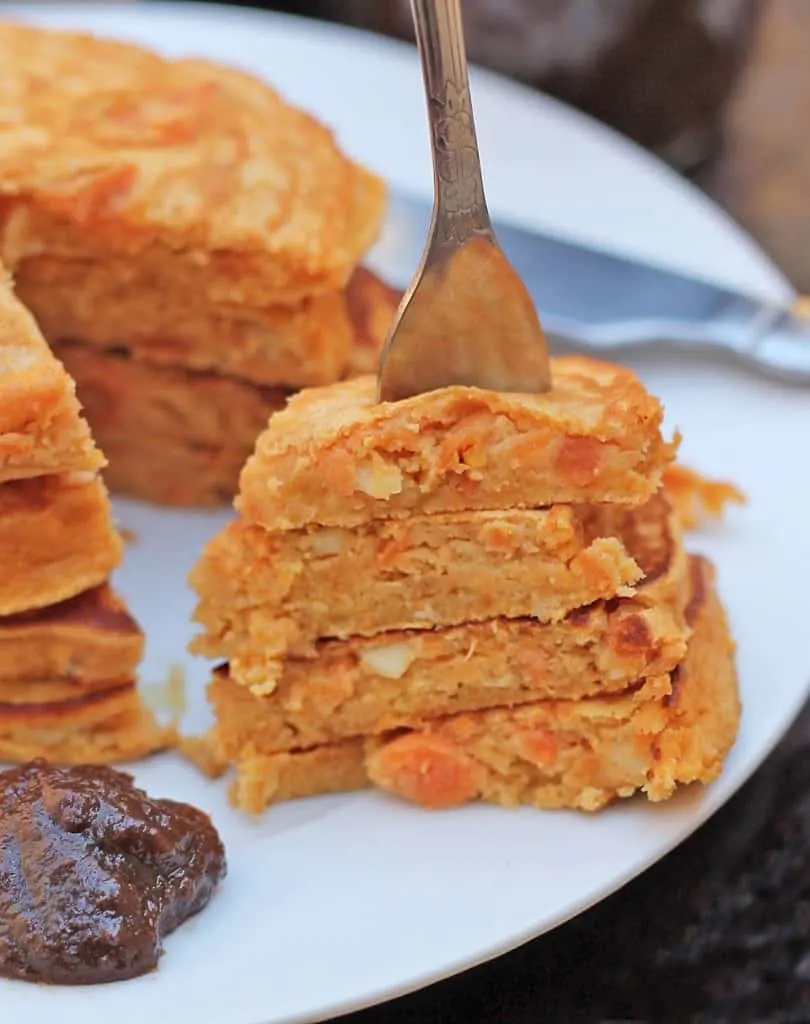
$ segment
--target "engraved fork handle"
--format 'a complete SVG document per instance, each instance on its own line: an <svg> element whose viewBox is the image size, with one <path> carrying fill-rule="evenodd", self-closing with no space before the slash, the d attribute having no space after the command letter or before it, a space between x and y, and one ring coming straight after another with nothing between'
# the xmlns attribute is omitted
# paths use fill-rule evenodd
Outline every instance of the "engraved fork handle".
<svg viewBox="0 0 810 1024"><path fill-rule="evenodd" d="M432 246L453 246L461 243L474 234L494 237L485 199L468 76L460 4L460 0L411 0L417 42L420 55L426 93L434 171L434 205L431 229Z"/></svg>

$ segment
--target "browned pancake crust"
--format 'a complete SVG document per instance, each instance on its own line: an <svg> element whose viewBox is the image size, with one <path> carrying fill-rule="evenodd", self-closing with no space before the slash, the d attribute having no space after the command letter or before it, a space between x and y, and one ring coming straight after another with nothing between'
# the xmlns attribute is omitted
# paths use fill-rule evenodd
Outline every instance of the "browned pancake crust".
<svg viewBox="0 0 810 1024"><path fill-rule="evenodd" d="M88 688L93 684L112 680L133 678L143 654L144 641L143 634L122 600L106 583L65 601L33 613L26 613L0 618L0 683L16 683L21 686L32 680L59 679Z"/></svg>
<svg viewBox="0 0 810 1024"><path fill-rule="evenodd" d="M0 720L5 724L29 724L40 727L67 728L80 727L104 720L130 707L136 696L136 683L131 679L113 679L85 685L70 680L46 679L23 682L0 682Z"/></svg>
<svg viewBox="0 0 810 1024"><path fill-rule="evenodd" d="M150 711L143 705L134 686L123 685L112 690L88 695L71 703L65 702L22 711L0 704L0 761L23 762L42 757L53 763L113 763L140 759L152 753L172 746L176 742L175 728L161 726Z"/></svg>

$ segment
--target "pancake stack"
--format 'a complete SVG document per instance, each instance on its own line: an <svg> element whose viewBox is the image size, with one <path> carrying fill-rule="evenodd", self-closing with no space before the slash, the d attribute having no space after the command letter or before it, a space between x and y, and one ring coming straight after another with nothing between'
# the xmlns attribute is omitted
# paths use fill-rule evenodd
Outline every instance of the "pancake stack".
<svg viewBox="0 0 810 1024"><path fill-rule="evenodd" d="M378 350L398 298L358 262L379 231L384 205L383 182L346 158L327 129L250 76L198 60L168 61L132 45L3 23L0 44L0 254L14 274L19 296L34 314L52 348L74 378L90 424L111 465L104 476L112 490L169 505L212 505L232 500L240 470L269 417L297 388L333 382L364 367Z"/></svg>
<svg viewBox="0 0 810 1024"><path fill-rule="evenodd" d="M5 275L0 280L0 566L0 760L23 761L40 755L55 761L115 761L141 756L167 743L168 737L141 703L135 681L144 641L140 630L106 579L122 558L122 542L113 525L107 492L98 474L104 461L82 417L72 381L50 351L31 316L16 299Z"/></svg>
<svg viewBox="0 0 810 1024"><path fill-rule="evenodd" d="M191 578L200 600L194 617L203 628L192 649L219 660L209 691L216 718L212 738L217 758L235 766L234 801L256 812L277 800L375 785L426 807L446 807L472 800L592 810L641 790L653 801L668 798L679 784L714 778L736 733L739 710L731 641L709 563L686 554L679 519L660 483L677 447L661 438L661 404L626 370L582 358L553 359L554 388L546 395L506 395L460 386L378 405L372 376L302 392L270 420L240 478L239 518L209 543Z"/></svg>

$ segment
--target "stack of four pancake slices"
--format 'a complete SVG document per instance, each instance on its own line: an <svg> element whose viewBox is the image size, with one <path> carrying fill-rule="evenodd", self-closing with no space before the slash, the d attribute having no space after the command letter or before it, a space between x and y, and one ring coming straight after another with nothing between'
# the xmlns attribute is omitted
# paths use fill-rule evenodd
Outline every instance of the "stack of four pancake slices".
<svg viewBox="0 0 810 1024"><path fill-rule="evenodd" d="M652 800L665 799L681 783L714 778L736 734L739 711L733 649L709 564L684 549L680 519L661 484L677 449L661 437L662 406L629 371L578 356L553 359L553 389L545 395L500 394L455 386L395 403L377 403L372 376L303 392L271 419L242 475L237 519L210 542L191 578L198 595L196 652L221 660L209 690L217 721L212 736L218 758L235 766L234 800L252 812L280 799L375 785L429 808L474 801L594 810L641 790Z"/></svg>

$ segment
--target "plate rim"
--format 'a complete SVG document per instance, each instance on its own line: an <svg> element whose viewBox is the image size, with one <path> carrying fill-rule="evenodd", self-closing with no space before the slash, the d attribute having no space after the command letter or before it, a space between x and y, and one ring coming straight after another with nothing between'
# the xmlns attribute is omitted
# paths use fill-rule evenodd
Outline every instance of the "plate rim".
<svg viewBox="0 0 810 1024"><path fill-rule="evenodd" d="M475 957L464 956L434 971L424 972L398 987L385 986L367 993L364 997L331 1004L320 1010L270 1018L277 1024L294 1024L301 1021L319 1021L366 1008L410 993L496 958L561 925L612 894L645 871L705 824L745 783L769 756L787 732L806 699L810 685L809 679L805 691L786 704L776 733L743 770L738 781L717 799L708 798L692 817L686 820L670 843L621 875L615 876L613 884L585 897L566 912L536 927L517 932L507 941L496 943ZM763 265L763 273L780 277L785 288L790 288L786 278L750 235L716 204L691 184L631 142L586 115L547 97L540 97L528 87L487 70L475 69L475 79L483 83L497 82L499 88L507 87L536 102L548 103L562 110L569 119L579 120L605 139L606 144L624 149L632 160L643 161L671 186L675 184L692 199L700 198L709 214L715 217L719 214L738 241L734 243L748 245ZM187 16L192 11L205 18L215 11L214 20L226 13L228 17L265 22L280 19L297 25L301 32L342 33L365 38L363 45L388 46L400 52L409 48L407 43L383 38L356 28L323 24L295 15L249 9L233 9L219 4L181 3L173 2L139 3L109 8L119 16L148 17L155 13ZM1 12L4 18L15 11L25 11L34 18L57 9L61 17L98 15L100 9L93 3L64 3L51 0L37 5L11 4ZM266 1024L266 1021L251 1021L250 1024Z"/></svg>

